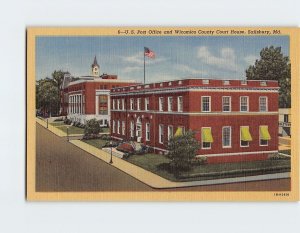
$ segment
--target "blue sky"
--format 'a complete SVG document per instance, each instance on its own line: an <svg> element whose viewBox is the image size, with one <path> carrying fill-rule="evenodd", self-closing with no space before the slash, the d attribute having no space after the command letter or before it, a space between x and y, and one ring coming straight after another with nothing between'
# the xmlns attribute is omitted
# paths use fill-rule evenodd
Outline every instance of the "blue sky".
<svg viewBox="0 0 300 233"><path fill-rule="evenodd" d="M289 56L289 36L208 36L186 37L120 37L97 36L93 37L38 37L36 41L36 78L39 79L49 77L54 70L60 70L69 71L73 76L91 75L91 65L96 54L101 73L116 74L121 79L133 79L141 82L143 79L143 50L144 46L148 47L155 52L157 58L153 59L146 58L146 78L147 82L152 82L185 78L190 77L208 78L229 79L245 79L245 69L257 59L262 48L272 45L276 47L280 46L284 55Z"/></svg>

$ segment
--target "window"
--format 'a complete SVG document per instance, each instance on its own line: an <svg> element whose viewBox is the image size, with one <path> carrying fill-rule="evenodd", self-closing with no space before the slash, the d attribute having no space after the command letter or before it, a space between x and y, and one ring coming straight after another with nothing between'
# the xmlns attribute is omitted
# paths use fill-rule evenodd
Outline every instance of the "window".
<svg viewBox="0 0 300 233"><path fill-rule="evenodd" d="M115 127L116 123L114 119L113 121L113 133L115 133Z"/></svg>
<svg viewBox="0 0 300 233"><path fill-rule="evenodd" d="M164 126L160 124L159 127L159 143L162 144L163 144L164 138Z"/></svg>
<svg viewBox="0 0 300 233"><path fill-rule="evenodd" d="M173 136L174 135L173 132L173 126L169 125L168 128L168 140L170 140Z"/></svg>
<svg viewBox="0 0 300 233"><path fill-rule="evenodd" d="M137 101L137 110L141 110L141 98L138 98Z"/></svg>
<svg viewBox="0 0 300 233"><path fill-rule="evenodd" d="M177 98L178 101L177 106L178 104L177 109L178 107L178 112L183 112L183 97L182 96L178 96L178 100Z"/></svg>
<svg viewBox="0 0 300 233"><path fill-rule="evenodd" d="M121 109L120 104L120 99L118 99L117 102L117 109L120 110Z"/></svg>
<svg viewBox="0 0 300 233"><path fill-rule="evenodd" d="M288 114L284 114L284 122L287 123L289 122L289 115Z"/></svg>
<svg viewBox="0 0 300 233"><path fill-rule="evenodd" d="M259 110L260 112L264 112L268 111L268 102L267 104L268 100L267 97L259 97Z"/></svg>
<svg viewBox="0 0 300 233"><path fill-rule="evenodd" d="M168 110L170 113L173 109L173 97L168 97Z"/></svg>
<svg viewBox="0 0 300 233"><path fill-rule="evenodd" d="M125 135L125 121L122 121L122 135Z"/></svg>
<svg viewBox="0 0 300 233"><path fill-rule="evenodd" d="M107 96L108 95L100 95L99 98L100 101L98 101L102 104L106 104L108 99Z"/></svg>
<svg viewBox="0 0 300 233"><path fill-rule="evenodd" d="M125 99L122 99L122 110L125 110Z"/></svg>
<svg viewBox="0 0 300 233"><path fill-rule="evenodd" d="M241 126L240 129L240 146L243 147L249 147L249 142L252 141L252 137L249 130L249 126Z"/></svg>
<svg viewBox="0 0 300 233"><path fill-rule="evenodd" d="M134 121L131 121L130 124L130 137L133 138L134 136Z"/></svg>
<svg viewBox="0 0 300 233"><path fill-rule="evenodd" d="M211 106L211 102L210 104L211 100L210 102L211 97L209 96L202 96L201 99L201 111L204 112L210 112Z"/></svg>
<svg viewBox="0 0 300 233"><path fill-rule="evenodd" d="M120 134L120 121L118 119L117 124L117 133Z"/></svg>
<svg viewBox="0 0 300 233"><path fill-rule="evenodd" d="M231 147L231 127L229 126L224 126L222 129L222 142L223 148L227 148Z"/></svg>
<svg viewBox="0 0 300 233"><path fill-rule="evenodd" d="M116 103L116 99L113 99L113 107L111 108L115 109Z"/></svg>
<svg viewBox="0 0 300 233"><path fill-rule="evenodd" d="M102 115L107 115L108 113L107 107L100 106L99 109L99 114Z"/></svg>
<svg viewBox="0 0 300 233"><path fill-rule="evenodd" d="M230 81L228 80L224 80L223 83L223 85L230 85Z"/></svg>
<svg viewBox="0 0 300 233"><path fill-rule="evenodd" d="M145 98L145 110L148 111L149 109L149 97Z"/></svg>
<svg viewBox="0 0 300 233"><path fill-rule="evenodd" d="M268 146L268 142L271 138L271 137L268 130L268 126L259 126L259 134L260 146Z"/></svg>
<svg viewBox="0 0 300 233"><path fill-rule="evenodd" d="M240 111L243 112L248 112L249 110L248 96L241 96L240 99Z"/></svg>
<svg viewBox="0 0 300 233"><path fill-rule="evenodd" d="M211 132L211 128L209 127L203 127L201 130L202 145L202 149L211 149L211 144L213 141L212 133Z"/></svg>
<svg viewBox="0 0 300 233"><path fill-rule="evenodd" d="M222 99L222 111L225 112L230 112L231 110L231 97L227 96L223 96Z"/></svg>
<svg viewBox="0 0 300 233"><path fill-rule="evenodd" d="M241 80L241 85L247 85L247 81L245 80Z"/></svg>
<svg viewBox="0 0 300 233"><path fill-rule="evenodd" d="M202 84L209 84L209 80L202 80Z"/></svg>
<svg viewBox="0 0 300 233"><path fill-rule="evenodd" d="M130 100L130 110L134 110L134 99L132 97Z"/></svg>
<svg viewBox="0 0 300 233"><path fill-rule="evenodd" d="M146 123L146 141L150 141L150 123Z"/></svg>
<svg viewBox="0 0 300 233"><path fill-rule="evenodd" d="M164 98L163 97L159 97L159 111L163 111L164 105Z"/></svg>

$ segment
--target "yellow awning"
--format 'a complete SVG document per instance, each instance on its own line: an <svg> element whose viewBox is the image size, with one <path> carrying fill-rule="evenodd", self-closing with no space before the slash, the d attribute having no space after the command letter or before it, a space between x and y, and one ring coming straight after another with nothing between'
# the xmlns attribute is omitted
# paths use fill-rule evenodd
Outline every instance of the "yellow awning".
<svg viewBox="0 0 300 233"><path fill-rule="evenodd" d="M182 136L183 134L183 128L182 127L178 127L174 135L174 137L178 136Z"/></svg>
<svg viewBox="0 0 300 233"><path fill-rule="evenodd" d="M260 126L260 138L263 140L270 140L271 138L271 137L268 130L268 126Z"/></svg>
<svg viewBox="0 0 300 233"><path fill-rule="evenodd" d="M244 141L252 141L252 137L249 130L249 127L241 127L241 140Z"/></svg>
<svg viewBox="0 0 300 233"><path fill-rule="evenodd" d="M211 134L211 129L209 128L203 128L202 131L202 142L212 143L213 141L212 132Z"/></svg>

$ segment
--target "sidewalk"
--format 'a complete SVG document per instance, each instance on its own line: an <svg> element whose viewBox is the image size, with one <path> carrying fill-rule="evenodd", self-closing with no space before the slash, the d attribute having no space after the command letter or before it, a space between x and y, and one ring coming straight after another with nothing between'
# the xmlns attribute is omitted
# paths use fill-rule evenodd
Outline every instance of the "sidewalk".
<svg viewBox="0 0 300 233"><path fill-rule="evenodd" d="M195 181L183 182L176 182L170 181L155 174L135 165L128 162L120 158L113 156L113 164L110 164L113 166L128 174L153 188L159 188L157 189L167 188L171 188L188 187L204 185L220 184L241 182L261 180L265 180L285 178L290 178L290 172L282 173L272 174L252 176L232 178L219 179L215 180ZM69 142L96 157L108 163L109 163L110 159L110 154L87 144L79 140L72 140Z"/></svg>

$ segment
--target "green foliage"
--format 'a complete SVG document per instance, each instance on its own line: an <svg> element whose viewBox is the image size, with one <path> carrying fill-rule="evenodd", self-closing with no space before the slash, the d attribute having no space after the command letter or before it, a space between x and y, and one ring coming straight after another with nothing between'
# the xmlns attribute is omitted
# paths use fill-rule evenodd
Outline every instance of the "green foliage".
<svg viewBox="0 0 300 233"><path fill-rule="evenodd" d="M56 70L52 73L52 77L39 80L36 83L36 109L40 109L44 112L49 112L52 114L58 114L60 109L60 89L63 81L64 75L67 73L61 70L57 71Z"/></svg>
<svg viewBox="0 0 300 233"><path fill-rule="evenodd" d="M100 122L95 119L92 119L87 121L84 129L84 135L87 136L91 136L98 135L101 131Z"/></svg>
<svg viewBox="0 0 300 233"><path fill-rule="evenodd" d="M60 102L59 93L58 89L56 88L51 79L45 78L47 79L43 79L36 82L36 109L40 109L44 112L51 112L49 113L54 114L58 113L57 108Z"/></svg>
<svg viewBox="0 0 300 233"><path fill-rule="evenodd" d="M260 59L256 61L254 65L250 65L246 72L246 76L248 80L278 80L280 88L279 93L279 106L283 108L291 108L291 66L290 61L288 56L284 56L281 51L281 47L273 48L275 47L271 46L262 49L260 53Z"/></svg>
<svg viewBox="0 0 300 233"><path fill-rule="evenodd" d="M167 148L169 152L168 156L171 160L170 165L175 175L178 175L180 171L187 171L191 169L192 165L192 161L194 160L198 150L199 150L200 146L198 142L195 138L195 133L191 131L188 131L182 135L173 137L169 140Z"/></svg>

